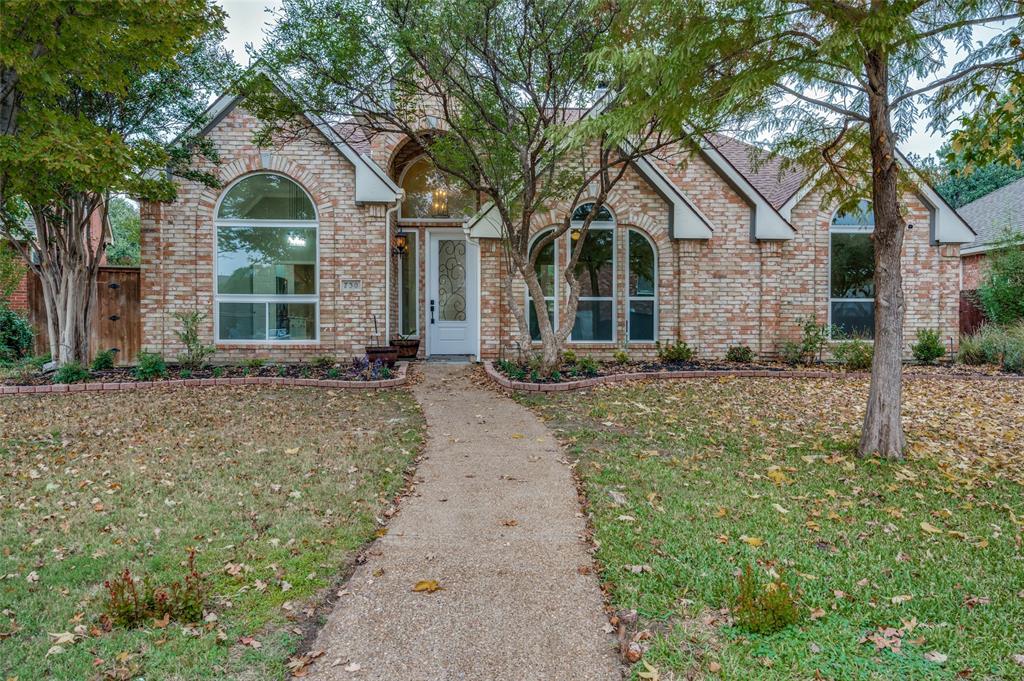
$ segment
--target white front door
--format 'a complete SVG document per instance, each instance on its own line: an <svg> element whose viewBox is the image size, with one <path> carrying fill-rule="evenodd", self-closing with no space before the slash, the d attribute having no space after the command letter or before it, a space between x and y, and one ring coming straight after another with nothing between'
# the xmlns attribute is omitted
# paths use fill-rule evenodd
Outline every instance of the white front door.
<svg viewBox="0 0 1024 681"><path fill-rule="evenodd" d="M429 230L429 252L427 311L428 316L427 339L427 355L475 355L477 351L477 302L478 248L466 240L462 229L454 230Z"/></svg>

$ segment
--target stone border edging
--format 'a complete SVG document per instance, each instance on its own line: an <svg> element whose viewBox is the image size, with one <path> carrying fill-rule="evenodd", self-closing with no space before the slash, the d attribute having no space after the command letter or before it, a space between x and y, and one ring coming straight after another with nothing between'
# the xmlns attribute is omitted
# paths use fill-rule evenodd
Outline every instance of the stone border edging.
<svg viewBox="0 0 1024 681"><path fill-rule="evenodd" d="M501 387L509 390L523 392L558 392L584 389L604 384L643 380L687 379L725 377L793 378L825 379L830 378L870 378L870 372L858 372L840 373L827 371L771 370L693 370L646 372L614 374L558 383L534 383L511 380L500 373L493 365L493 361L487 360L484 364L485 371L490 378ZM954 375L904 374L904 379L911 379L1000 381L1024 381L1024 375Z"/></svg>
<svg viewBox="0 0 1024 681"><path fill-rule="evenodd" d="M253 385L297 386L342 389L383 389L401 386L407 382L408 362L398 362L396 366L396 374L393 378L370 381L361 381L280 377L203 378L197 379L179 379L159 381L105 382L16 386L0 386L0 395L59 393L123 391L165 386L170 387L203 387Z"/></svg>

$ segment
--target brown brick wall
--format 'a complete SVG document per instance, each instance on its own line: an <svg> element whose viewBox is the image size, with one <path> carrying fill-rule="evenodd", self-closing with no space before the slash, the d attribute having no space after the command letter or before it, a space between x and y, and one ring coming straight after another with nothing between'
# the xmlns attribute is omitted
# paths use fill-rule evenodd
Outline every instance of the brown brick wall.
<svg viewBox="0 0 1024 681"><path fill-rule="evenodd" d="M973 290L979 287L985 271L987 262L987 255L985 252L966 256L961 259L962 271L962 281L961 288L965 290Z"/></svg>

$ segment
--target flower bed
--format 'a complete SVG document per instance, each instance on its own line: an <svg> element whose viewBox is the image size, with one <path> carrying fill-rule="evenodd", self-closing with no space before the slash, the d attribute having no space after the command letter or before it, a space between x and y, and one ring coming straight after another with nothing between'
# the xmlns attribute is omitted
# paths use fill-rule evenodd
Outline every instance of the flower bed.
<svg viewBox="0 0 1024 681"><path fill-rule="evenodd" d="M0 380L0 393L7 394L25 392L57 392L87 390L121 390L158 385L206 386L211 385L274 384L331 387L365 387L369 388L392 387L403 384L406 380L406 363L399 363L392 369L378 363L370 364L362 357L346 363L329 363L325 362L286 364L251 364L244 366L209 366L196 370L190 370L177 365L168 366L156 375L140 375L135 367L120 367L98 370L89 370L78 380L62 382L55 373L28 370L9 374Z"/></svg>

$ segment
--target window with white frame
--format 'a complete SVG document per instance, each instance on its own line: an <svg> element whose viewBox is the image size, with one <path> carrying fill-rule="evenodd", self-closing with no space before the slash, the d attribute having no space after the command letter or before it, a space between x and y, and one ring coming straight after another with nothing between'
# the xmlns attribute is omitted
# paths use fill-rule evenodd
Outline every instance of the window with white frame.
<svg viewBox="0 0 1024 681"><path fill-rule="evenodd" d="M535 268L540 285L544 293L548 317L553 328L557 328L557 277L556 273L557 251L557 239L546 245L537 257ZM528 290L526 296L531 337L535 341L541 339L538 317ZM539 241L546 235L550 234L551 230L547 230L535 236L530 248L531 257Z"/></svg>
<svg viewBox="0 0 1024 681"><path fill-rule="evenodd" d="M400 334L406 336L418 336L419 332L418 323L418 271L418 231L404 232L407 238L406 251L400 256L399 279L399 312Z"/></svg>
<svg viewBox="0 0 1024 681"><path fill-rule="evenodd" d="M656 251L654 246L647 236L636 230L629 230L628 245L628 307L629 311L628 324L628 337L630 341L654 341L656 330L656 313L657 309L656 298L657 264Z"/></svg>
<svg viewBox="0 0 1024 681"><path fill-rule="evenodd" d="M579 300L571 340L578 342L609 342L615 340L615 274L616 270L615 221L609 210L602 206L590 224L587 236L583 238L580 227L595 205L587 202L574 209L570 234L572 252L581 248L575 271L579 287Z"/></svg>
<svg viewBox="0 0 1024 681"><path fill-rule="evenodd" d="M835 213L830 228L830 322L838 337L874 338L874 242L872 236L874 225L873 211L869 202L862 200L855 210Z"/></svg>
<svg viewBox="0 0 1024 681"><path fill-rule="evenodd" d="M215 223L215 273L216 337L218 342L309 342L318 340L318 222L313 202L297 183L281 175L261 173L243 177L226 191L220 202Z"/></svg>

